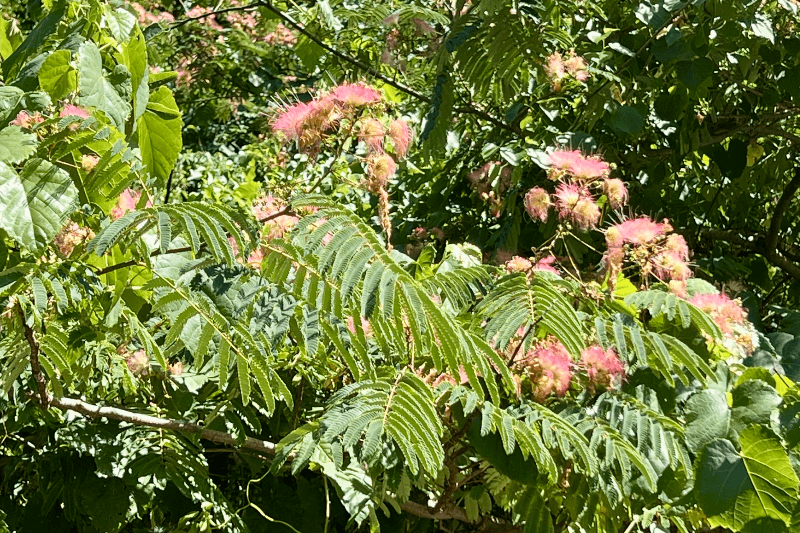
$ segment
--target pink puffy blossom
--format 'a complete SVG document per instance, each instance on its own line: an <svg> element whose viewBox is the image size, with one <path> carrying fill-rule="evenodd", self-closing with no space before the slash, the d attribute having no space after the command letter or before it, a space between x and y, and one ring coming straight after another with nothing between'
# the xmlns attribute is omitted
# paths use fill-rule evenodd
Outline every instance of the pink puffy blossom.
<svg viewBox="0 0 800 533"><path fill-rule="evenodd" d="M578 150L569 151L565 150L557 150L548 154L551 167L558 170L567 172L575 163L583 158L582 153Z"/></svg>
<svg viewBox="0 0 800 533"><path fill-rule="evenodd" d="M44 122L44 118L37 112L33 113L32 115L23 110L19 112L15 119L10 122L10 125L17 126L27 129L31 129L35 125Z"/></svg>
<svg viewBox="0 0 800 533"><path fill-rule="evenodd" d="M614 236L618 235L623 242L638 245L649 244L673 229L667 222L661 223L654 222L647 216L628 220L612 227L615 231ZM606 233L608 241L608 230Z"/></svg>
<svg viewBox="0 0 800 533"><path fill-rule="evenodd" d="M168 365L168 374L174 376L180 376L183 372L183 365L181 361L176 362Z"/></svg>
<svg viewBox="0 0 800 533"><path fill-rule="evenodd" d="M560 183L557 188L555 195L558 212L560 219L569 220L582 230L596 227L599 221L601 214L598 206L586 188L572 183Z"/></svg>
<svg viewBox="0 0 800 533"><path fill-rule="evenodd" d="M524 205L527 212L532 218L541 220L542 222L546 222L548 217L548 213L551 203L550 194L542 188L538 187L534 187L527 192L524 198Z"/></svg>
<svg viewBox="0 0 800 533"><path fill-rule="evenodd" d="M559 274L558 270L557 270L551 265L556 261L556 257L552 255L543 258L536 262L533 266L533 271L543 271L550 272L554 274Z"/></svg>
<svg viewBox="0 0 800 533"><path fill-rule="evenodd" d="M627 203L628 199L628 192L623 180L613 178L615 179L605 179L603 182L603 193L607 196L609 204L612 208L618 208Z"/></svg>
<svg viewBox="0 0 800 533"><path fill-rule="evenodd" d="M417 29L420 34L429 35L435 33L435 30L430 24L423 20L418 18L413 18L412 21L415 25Z"/></svg>
<svg viewBox="0 0 800 533"><path fill-rule="evenodd" d="M285 209L286 203L281 199L270 194L259 198L254 201L252 208L253 216L259 221L269 218L270 219L263 222L262 237L267 241L278 238L282 238L298 223L299 218L288 213L277 216L273 216Z"/></svg>
<svg viewBox="0 0 800 533"><path fill-rule="evenodd" d="M73 221L69 221L54 238L54 243L64 257L70 257L76 247L91 239L95 236L93 231L86 227L82 227Z"/></svg>
<svg viewBox="0 0 800 533"><path fill-rule="evenodd" d="M212 9L200 6L196 6L186 12L186 18L192 19L192 18L214 30L223 30L222 26L217 22L215 14L210 14Z"/></svg>
<svg viewBox="0 0 800 533"><path fill-rule="evenodd" d="M661 251L651 258L651 264L653 268L653 272L657 278L663 281L672 280L684 281L691 276L691 271L683 258L674 252L666 251Z"/></svg>
<svg viewBox="0 0 800 533"><path fill-rule="evenodd" d="M302 134L305 122L311 114L316 111L316 106L312 103L298 102L298 103L285 108L283 112L275 121L272 127L273 131L281 133L289 140L299 140Z"/></svg>
<svg viewBox="0 0 800 533"><path fill-rule="evenodd" d="M562 81L566 74L566 68L561 55L559 52L555 52L547 57L544 67L545 73L549 80L554 91L560 92L562 88Z"/></svg>
<svg viewBox="0 0 800 533"><path fill-rule="evenodd" d="M527 353L518 366L526 368L532 384L534 397L541 402L553 393L562 398L569 388L571 381L572 358L566 348L558 341L551 338L544 341Z"/></svg>
<svg viewBox="0 0 800 533"><path fill-rule="evenodd" d="M120 218L129 211L134 211L138 202L141 197L141 192L130 190L132 189L125 189L121 194L115 207L111 210L110 217L114 220ZM148 199L145 207L152 207L152 200Z"/></svg>
<svg viewBox="0 0 800 533"><path fill-rule="evenodd" d="M399 159L403 159L406 155L411 141L411 133L408 125L406 121L402 119L396 119L390 124L389 131L389 135L391 139L394 152Z"/></svg>
<svg viewBox="0 0 800 533"><path fill-rule="evenodd" d="M131 373L138 375L146 375L149 370L149 360L146 353L142 348L130 354L126 358L126 364Z"/></svg>
<svg viewBox="0 0 800 533"><path fill-rule="evenodd" d="M335 88L329 95L336 101L350 107L361 107L366 105L378 103L382 100L382 96L380 92L370 87L359 83L355 84L351 84L345 83Z"/></svg>
<svg viewBox="0 0 800 533"><path fill-rule="evenodd" d="M743 324L745 320L745 314L739 302L730 298L726 295L722 293L716 294L697 294L688 301L703 311L708 313L723 333L730 334L732 331L732 326L736 324Z"/></svg>
<svg viewBox="0 0 800 533"><path fill-rule="evenodd" d="M530 260L527 259L520 256L515 256L508 260L505 264L505 268L508 273L516 273L520 272L527 273L532 269L533 265Z"/></svg>
<svg viewBox="0 0 800 533"><path fill-rule="evenodd" d="M363 317L360 317L361 326L365 336L370 338L373 334L371 326L368 320ZM356 330L354 318L351 316L347 316L347 327L349 332L354 335L356 334Z"/></svg>
<svg viewBox="0 0 800 533"><path fill-rule="evenodd" d="M572 51L570 55L563 63L568 74L569 74L579 81L584 82L587 80L589 75L586 62L583 57L577 55Z"/></svg>
<svg viewBox="0 0 800 533"><path fill-rule="evenodd" d="M90 115L89 111L83 108L73 105L66 105L61 111L59 115L61 118L72 116L76 116L86 120Z"/></svg>
<svg viewBox="0 0 800 533"><path fill-rule="evenodd" d="M610 165L595 155L594 157L585 157L577 158L573 161L568 170L575 179L587 181L608 176L610 172Z"/></svg>
<svg viewBox="0 0 800 533"><path fill-rule="evenodd" d="M81 168L85 171L83 172L89 173L95 168L99 161L99 157L95 155L89 154L83 154L81 161Z"/></svg>
<svg viewBox="0 0 800 533"><path fill-rule="evenodd" d="M378 191L385 188L392 176L395 174L397 166L393 158L389 154L376 154L368 158L368 173L369 177L367 181L368 190L374 194L378 194Z"/></svg>
<svg viewBox="0 0 800 533"><path fill-rule="evenodd" d="M367 118L362 120L360 130L358 136L367 146L370 152L375 153L382 152L383 146L383 138L385 133L384 128L380 121L373 118Z"/></svg>
<svg viewBox="0 0 800 533"><path fill-rule="evenodd" d="M676 255L684 261L688 260L689 256L689 249L685 239L682 235L673 233L668 236L664 245L665 250Z"/></svg>
<svg viewBox="0 0 800 533"><path fill-rule="evenodd" d="M586 371L588 375L590 383L593 387L613 388L619 386L625 375L625 367L613 349L603 350L599 345L594 345L582 351L581 365Z"/></svg>

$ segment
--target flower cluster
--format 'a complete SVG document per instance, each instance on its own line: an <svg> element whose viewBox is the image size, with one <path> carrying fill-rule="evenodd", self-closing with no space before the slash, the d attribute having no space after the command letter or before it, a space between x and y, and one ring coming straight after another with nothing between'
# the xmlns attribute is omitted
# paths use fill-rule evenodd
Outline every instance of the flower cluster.
<svg viewBox="0 0 800 533"><path fill-rule="evenodd" d="M620 179L609 178L610 165L598 156L585 156L579 151L558 150L549 154L550 167L547 178L559 182L553 195L543 188L535 187L528 190L524 198L524 205L527 212L532 218L544 222L548 220L551 207L554 207L559 219L569 222L582 231L597 228L601 218L601 212L591 188L597 189L605 195L609 206L616 209L627 203L628 193L624 184Z"/></svg>
<svg viewBox="0 0 800 533"><path fill-rule="evenodd" d="M531 276L537 271L544 271L556 274L560 273L552 265L557 260L555 256L550 255L543 258L534 263L529 259L519 256L515 256L505 262L504 267L508 273L512 273L521 272Z"/></svg>
<svg viewBox="0 0 800 533"><path fill-rule="evenodd" d="M613 290L617 275L622 271L624 261L628 259L637 265L644 280L651 275L664 282L669 284L671 289L680 296L685 296L686 280L691 277L691 271L688 265L689 251L687 243L681 235L672 233L672 227L667 220L660 223L653 221L647 217L640 217L622 222L607 229L605 233L607 248L604 260L609 274L609 285Z"/></svg>
<svg viewBox="0 0 800 533"><path fill-rule="evenodd" d="M562 397L566 394L571 382L573 362L569 353L562 343L551 337L549 337L527 352L524 357L514 365L515 369L522 372L530 381L520 381L518 385L520 394L530 386L533 397L539 402L543 401L552 394Z"/></svg>
<svg viewBox="0 0 800 533"><path fill-rule="evenodd" d="M744 324L746 319L745 313L739 301L731 299L725 294L720 293L718 294L697 294L692 297L689 302L710 315L713 320L724 334L731 334L735 326Z"/></svg>
<svg viewBox="0 0 800 533"><path fill-rule="evenodd" d="M37 124L44 122L44 117L42 117L40 113L36 112L30 115L27 111L23 110L18 113L14 120L10 121L10 125L14 126L18 126L25 129L31 129Z"/></svg>
<svg viewBox="0 0 800 533"><path fill-rule="evenodd" d="M544 68L547 77L554 92L562 92L564 83L570 80L575 80L582 83L586 82L589 76L587 64L583 57L576 55L573 50L566 59L562 56L560 52L555 52L547 57Z"/></svg>
<svg viewBox="0 0 800 533"><path fill-rule="evenodd" d="M136 12L138 21L142 28L162 22L170 23L174 22L174 18L172 14L163 10L157 14L152 13L139 3L137 1L130 4Z"/></svg>
<svg viewBox="0 0 800 533"><path fill-rule="evenodd" d="M605 350L596 344L582 351L580 365L586 370L589 380L590 387L594 389L599 388L616 388L620 386L625 377L625 369L624 365L616 353L612 348Z"/></svg>
<svg viewBox="0 0 800 533"><path fill-rule="evenodd" d="M381 92L362 83L344 83L323 95L308 102L300 102L283 108L273 124L272 130L288 141L296 142L300 151L314 157L319 153L322 147L329 139L336 138L342 143L347 138L355 137L361 142L367 155L363 159L367 172L363 185L366 190L378 197L379 217L388 239L391 235L391 222L389 218L389 200L387 186L397 169L397 161L405 157L411 142L411 130L403 119L388 120Z"/></svg>
<svg viewBox="0 0 800 533"><path fill-rule="evenodd" d="M470 185L477 195L480 200L489 204L490 212L496 217L500 217L502 206L502 200L511 185L511 177L512 171L510 167L502 165L501 161L492 161L485 164L481 167L468 174L467 178ZM494 169L499 167L499 173ZM492 185L496 178L496 184Z"/></svg>
<svg viewBox="0 0 800 533"><path fill-rule="evenodd" d="M89 228L80 226L73 221L68 221L67 223L54 238L54 243L60 252L65 257L70 257L75 249L79 247L89 240L93 239L95 235L93 231Z"/></svg>

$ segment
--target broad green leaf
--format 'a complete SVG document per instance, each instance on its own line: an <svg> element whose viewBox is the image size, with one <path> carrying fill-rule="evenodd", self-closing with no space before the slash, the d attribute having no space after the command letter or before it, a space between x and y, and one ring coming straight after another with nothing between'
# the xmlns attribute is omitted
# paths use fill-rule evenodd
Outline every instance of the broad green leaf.
<svg viewBox="0 0 800 533"><path fill-rule="evenodd" d="M63 98L77 89L77 71L71 66L71 52L68 50L58 50L45 59L39 71L38 77L41 89L45 91L55 100Z"/></svg>
<svg viewBox="0 0 800 533"><path fill-rule="evenodd" d="M109 31L116 40L120 42L127 40L136 26L136 17L126 10L120 7L115 8L107 4L104 7L104 14L102 23Z"/></svg>
<svg viewBox="0 0 800 533"><path fill-rule="evenodd" d="M731 413L727 403L727 398L723 392L716 390L704 390L692 396L686 404L686 420L685 437L687 446L689 450L696 453L700 451L710 443L718 439L728 437Z"/></svg>
<svg viewBox="0 0 800 533"><path fill-rule="evenodd" d="M141 31L137 28L127 43L122 46L122 53L118 55L120 62L126 66L131 74L131 80L134 97L133 102L133 119L136 120L144 113L148 103L149 97L149 87L148 83L149 71L147 60L147 50L144 36Z"/></svg>
<svg viewBox="0 0 800 533"><path fill-rule="evenodd" d="M66 13L66 9L62 6L55 10L50 12L28 35L24 41L14 51L11 55L2 62L2 69L3 75L6 80L12 80L18 73L20 69L27 61L44 43L48 37L56 31L61 20Z"/></svg>
<svg viewBox="0 0 800 533"><path fill-rule="evenodd" d="M23 247L35 253L40 253L51 243L53 238L61 228L66 217L75 208L78 193L68 174L63 170L39 158L28 161L19 175L12 167L0 162L0 226Z"/></svg>
<svg viewBox="0 0 800 533"><path fill-rule="evenodd" d="M683 61L677 64L676 69L678 79L691 89L696 89L714 73L714 62L707 58L699 58L691 61Z"/></svg>
<svg viewBox="0 0 800 533"><path fill-rule="evenodd" d="M24 93L21 89L11 86L0 86L0 124L6 124L13 119L12 115L17 107L23 99Z"/></svg>
<svg viewBox="0 0 800 533"><path fill-rule="evenodd" d="M79 88L80 104L89 107L93 107L105 113L113 122L117 128L124 131L125 123L131 111L131 107L126 98L121 95L118 89L124 92L122 83L112 83L105 73L103 67L103 60L98 48L93 42L87 42L80 46L79 57ZM118 76L125 73L114 71L115 81ZM121 66L127 72L124 66L119 65L118 70Z"/></svg>
<svg viewBox="0 0 800 533"><path fill-rule="evenodd" d="M168 88L163 86L151 94L147 109L137 122L138 144L141 151L142 161L152 175L163 183L167 180L173 168L182 147L182 140L181 133L182 123L177 105L171 92Z"/></svg>
<svg viewBox="0 0 800 533"><path fill-rule="evenodd" d="M537 493L532 499L531 503L523 531L525 533L553 533L554 527L551 514L544 499Z"/></svg>
<svg viewBox="0 0 800 533"><path fill-rule="evenodd" d="M7 36L8 22L2 17L0 17L0 60L4 59L10 56L13 52L13 46L9 40Z"/></svg>
<svg viewBox="0 0 800 533"><path fill-rule="evenodd" d="M37 146L36 135L23 132L19 126L10 126L0 130L0 161L14 164L19 163L34 154Z"/></svg>
<svg viewBox="0 0 800 533"><path fill-rule="evenodd" d="M742 383L731 392L733 401L731 413L731 425L736 431L755 423L768 424L772 413L782 401L776 390L766 382L758 379L752 379Z"/></svg>
<svg viewBox="0 0 800 533"><path fill-rule="evenodd" d="M752 425L740 433L741 452L737 452L731 442L725 439L714 440L697 459L697 479L695 490L698 503L713 526L721 526L739 531L749 522L760 519L778 519L788 526L790 522L793 508L797 503L798 479L791 465L788 455L777 436L764 426Z"/></svg>
<svg viewBox="0 0 800 533"><path fill-rule="evenodd" d="M644 126L644 118L638 110L631 106L624 105L619 107L609 120L609 124L613 127L621 131L630 135L635 135L639 133Z"/></svg>

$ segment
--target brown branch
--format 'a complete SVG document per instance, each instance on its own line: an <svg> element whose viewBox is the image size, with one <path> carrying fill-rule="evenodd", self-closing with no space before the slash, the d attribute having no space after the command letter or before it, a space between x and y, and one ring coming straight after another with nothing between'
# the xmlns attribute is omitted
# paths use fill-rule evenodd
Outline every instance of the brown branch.
<svg viewBox="0 0 800 533"><path fill-rule="evenodd" d="M169 430L180 431L197 434L204 439L215 442L257 451L269 455L275 455L277 447L274 443L253 438L248 436L243 444L239 444L231 434L215 430L205 428L197 424L175 420L160 418L144 414L128 411L113 407L105 407L92 404L75 399L67 398L53 398L49 401L51 406L80 413L91 418L107 418L131 423L137 425Z"/></svg>
<svg viewBox="0 0 800 533"><path fill-rule="evenodd" d="M51 402L51 398L47 390L46 382L41 367L39 359L39 345L34 336L34 331L26 322L24 312L21 305L17 299L16 306L22 324L24 335L29 346L31 366L33 376L37 384L38 392L38 402L46 411Z"/></svg>
<svg viewBox="0 0 800 533"><path fill-rule="evenodd" d="M795 198L796 193L800 187L800 166L795 171L795 175L786 186L776 206L771 219L769 229L765 238L765 247L769 254L777 252L780 229L783 218L791 203ZM800 142L797 147L800 148Z"/></svg>
<svg viewBox="0 0 800 533"><path fill-rule="evenodd" d="M120 269L125 268L139 264L139 261L135 260L129 260L127 261L108 266L95 272L96 275L100 276ZM169 250L163 253L165 254L170 254L187 252L192 251L192 247L183 247ZM162 254L159 249L150 254L151 258Z"/></svg>

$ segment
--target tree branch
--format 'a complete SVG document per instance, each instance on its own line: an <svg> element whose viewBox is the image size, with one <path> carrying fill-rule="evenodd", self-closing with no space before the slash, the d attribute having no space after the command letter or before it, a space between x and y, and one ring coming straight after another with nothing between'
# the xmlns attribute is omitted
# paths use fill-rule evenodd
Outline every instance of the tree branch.
<svg viewBox="0 0 800 533"><path fill-rule="evenodd" d="M24 312L21 305L17 299L16 306L23 329L24 335L29 346L32 374L37 384L38 392L38 402L46 411L51 402L51 398L47 390L39 359L39 345L34 336L34 331L26 322Z"/></svg>
<svg viewBox="0 0 800 533"><path fill-rule="evenodd" d="M108 266L95 272L95 274L99 276L124 268L137 265L140 262L136 260L129 260L127 261ZM192 247L183 247L169 250L163 253L165 254L170 254L187 252L192 251ZM151 257L162 255L159 249L150 254Z"/></svg>
<svg viewBox="0 0 800 533"><path fill-rule="evenodd" d="M239 444L231 434L215 430L205 428L197 424L182 421L160 418L144 414L136 413L113 407L105 407L92 404L75 399L67 398L53 398L49 401L51 406L80 413L91 418L107 418L131 423L137 425L198 434L201 438L215 442L253 450L269 455L275 455L277 447L274 443L253 438L248 436L243 444Z"/></svg>

